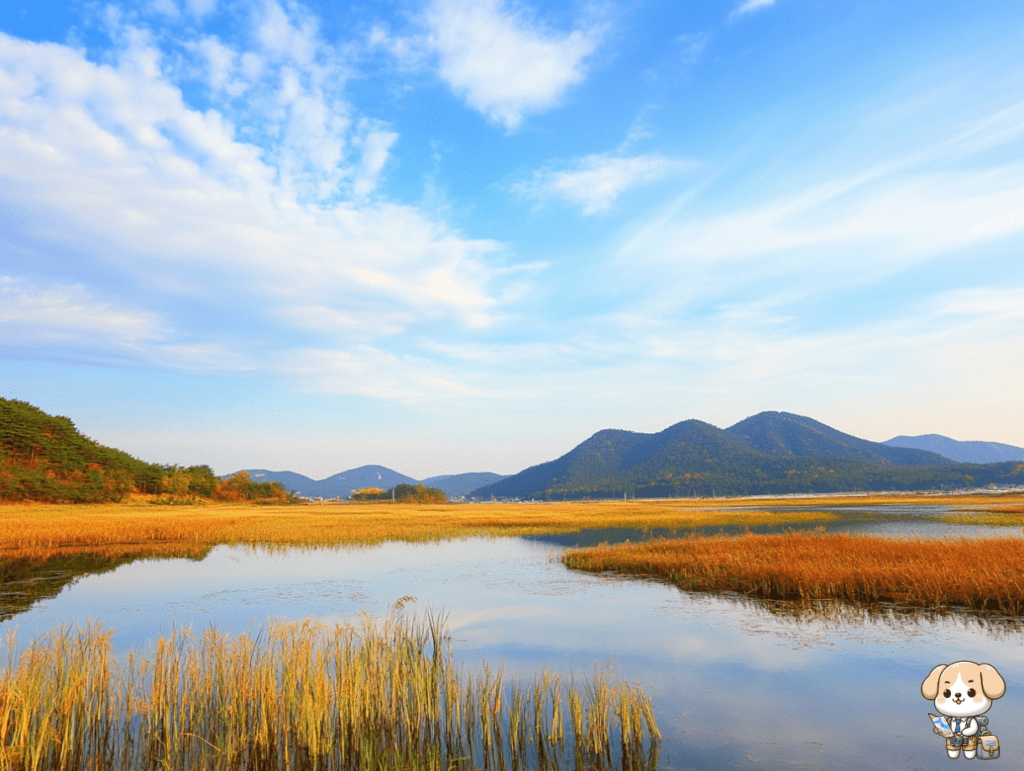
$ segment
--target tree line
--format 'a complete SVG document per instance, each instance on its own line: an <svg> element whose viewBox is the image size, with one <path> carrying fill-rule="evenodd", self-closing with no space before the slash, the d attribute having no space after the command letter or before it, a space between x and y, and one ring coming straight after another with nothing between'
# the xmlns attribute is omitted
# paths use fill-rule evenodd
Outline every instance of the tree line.
<svg viewBox="0 0 1024 771"><path fill-rule="evenodd" d="M416 485L404 484L399 484L392 488L384 490L376 487L364 488L351 493L350 500L357 501L392 501L406 503L445 503L447 498L444 492L437 488L427 487L421 483Z"/></svg>

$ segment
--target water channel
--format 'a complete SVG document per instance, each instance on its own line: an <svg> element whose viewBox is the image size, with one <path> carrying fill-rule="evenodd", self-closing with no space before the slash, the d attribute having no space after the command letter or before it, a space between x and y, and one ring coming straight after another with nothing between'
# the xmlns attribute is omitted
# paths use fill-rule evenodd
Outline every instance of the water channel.
<svg viewBox="0 0 1024 771"><path fill-rule="evenodd" d="M418 598L402 612L445 612L457 657L469 668L504 665L506 677L530 680L541 668L586 676L601 668L641 685L652 698L663 735L660 769L947 769L952 761L945 756L943 740L932 732L928 715L935 707L920 695L920 684L935 665L963 659L993 664L1006 681L1006 694L989 710L990 728L1000 739L1003 767L1024 766L1024 631L1019 623L952 614L876 613L822 606L819 613L795 615L784 606L730 596L688 593L659 582L568 571L557 558L566 546L665 535L659 531L593 531L565 536L453 540L436 543L390 543L372 547L274 550L219 546L203 560L140 560L104 574L84 576L55 596L0 624L0 635L16 625L23 640L63 624L97 619L116 630L113 640L116 651L144 650L175 624L201 631L211 624L227 633L254 631L270 619L348 620L362 611L381 616L403 595ZM1020 528L948 526L920 516L945 511L908 507L841 508L826 529L930 537L1021 537Z"/></svg>

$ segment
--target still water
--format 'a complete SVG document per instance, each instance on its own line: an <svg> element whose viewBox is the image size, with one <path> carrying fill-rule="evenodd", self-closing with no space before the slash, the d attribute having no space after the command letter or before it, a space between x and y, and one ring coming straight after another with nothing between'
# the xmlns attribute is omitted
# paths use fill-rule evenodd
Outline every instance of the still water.
<svg viewBox="0 0 1024 771"><path fill-rule="evenodd" d="M557 559L567 545L628 537L635 541L652 533L604 531L563 536L459 540L425 544L391 543L373 547L275 550L218 546L203 560L144 560L80 579L56 596L0 625L0 634L16 624L22 641L62 623L99 619L116 630L113 644L118 651L143 650L175 624L200 632L211 624L226 632L254 631L269 619L348 620L361 611L383 616L397 599L410 594L418 599L403 612L445 612L457 656L468 668L505 665L506 677L529 680L543 667L565 674L589 675L599 668L641 685L652 699L663 736L659 767L666 769L948 769L953 762L945 756L943 739L932 733L928 713L934 706L920 695L920 684L935 665L964 659L994 664L1007 683L1006 695L989 710L990 730L1000 738L1002 766L1024 768L1024 632L1019 625L954 616L925 617L912 614L866 615L851 611L797 617L774 605L723 595L691 594L658 582L568 571ZM843 509L844 522L827 527L895 535L1020 536L1019 530L952 527L921 518L917 506L912 511Z"/></svg>

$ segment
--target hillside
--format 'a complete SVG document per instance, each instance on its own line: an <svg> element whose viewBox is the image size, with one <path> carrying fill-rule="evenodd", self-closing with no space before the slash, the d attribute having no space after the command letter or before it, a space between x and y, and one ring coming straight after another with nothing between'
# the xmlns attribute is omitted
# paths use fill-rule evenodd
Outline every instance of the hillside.
<svg viewBox="0 0 1024 771"><path fill-rule="evenodd" d="M460 499L473 490L502 479L506 476L490 472L468 472L459 474L436 476L421 480L422 485L435 488L443 491L449 500L456 500Z"/></svg>
<svg viewBox="0 0 1024 771"><path fill-rule="evenodd" d="M949 458L923 448L911 448L867 441L841 432L813 419L784 412L762 412L725 429L726 432L745 440L750 446L766 454L781 457L825 457L866 462L879 466L896 465L925 466L948 464Z"/></svg>
<svg viewBox="0 0 1024 771"><path fill-rule="evenodd" d="M1024 483L1024 464L1008 463L968 467L922 449L894 447L853 437L811 419L782 412L764 412L723 430L697 420L683 421L653 435L612 429L600 431L561 457L473 491L469 497L565 499L621 497L655 497L801 493L891 489L907 490Z"/></svg>
<svg viewBox="0 0 1024 771"><path fill-rule="evenodd" d="M958 463L977 463L982 464L1012 461L1024 461L1024 448L1001 443L980 441L958 441L935 433L917 436L898 436L883 443L892 447L913 448L937 453Z"/></svg>
<svg viewBox="0 0 1024 771"><path fill-rule="evenodd" d="M131 491L162 492L164 479L176 470L143 462L119 450L103 446L81 434L70 419L60 416L52 416L25 402L0 398L0 500L22 500L84 502L118 501ZM206 466L178 472L194 472L199 476L213 475Z"/></svg>

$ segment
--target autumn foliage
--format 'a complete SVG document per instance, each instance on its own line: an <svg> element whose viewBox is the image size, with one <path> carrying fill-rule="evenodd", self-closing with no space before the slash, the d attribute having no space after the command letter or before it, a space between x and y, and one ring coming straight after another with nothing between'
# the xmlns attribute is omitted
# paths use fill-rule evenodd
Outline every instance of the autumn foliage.
<svg viewBox="0 0 1024 771"><path fill-rule="evenodd" d="M416 485L400 484L391 489L385 490L376 487L364 488L353 492L349 499L355 501L383 501L392 500L403 503L447 503L447 498L443 491L425 486L421 483Z"/></svg>
<svg viewBox="0 0 1024 771"><path fill-rule="evenodd" d="M291 498L289 493L280 482L268 482L260 483L254 482L246 471L240 471L222 482L213 490L212 497L217 501L240 502L244 501L259 502L288 502Z"/></svg>

